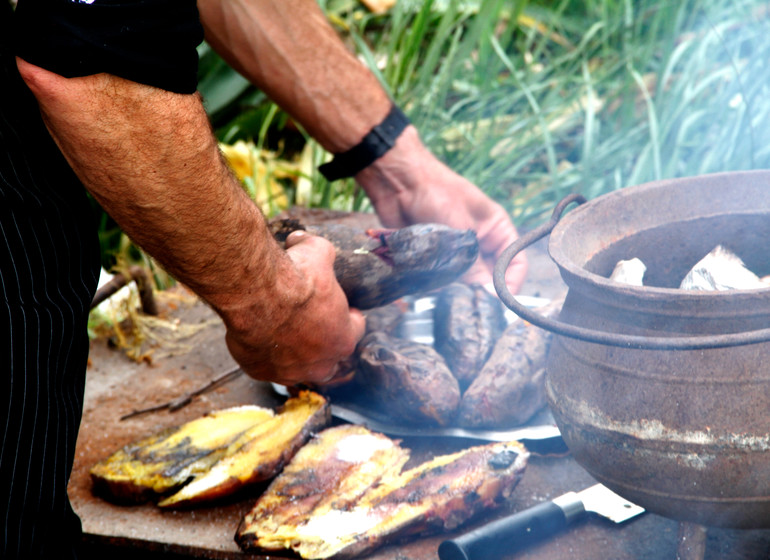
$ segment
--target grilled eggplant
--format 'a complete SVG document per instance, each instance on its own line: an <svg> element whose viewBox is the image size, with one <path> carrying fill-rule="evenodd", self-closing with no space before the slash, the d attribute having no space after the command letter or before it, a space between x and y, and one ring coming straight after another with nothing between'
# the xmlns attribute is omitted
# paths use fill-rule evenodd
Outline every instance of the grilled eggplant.
<svg viewBox="0 0 770 560"><path fill-rule="evenodd" d="M377 332L382 332L395 335L404 316L406 306L402 300L384 306L378 307L363 312L366 319L366 333Z"/></svg>
<svg viewBox="0 0 770 560"><path fill-rule="evenodd" d="M288 399L276 416L247 430L227 448L223 457L208 470L197 474L192 481L171 496L158 503L159 507L179 507L202 503L228 496L248 485L272 479L307 441L311 435L327 426L330 420L330 410L327 400L314 392L303 391L296 397Z"/></svg>
<svg viewBox="0 0 770 560"><path fill-rule="evenodd" d="M448 425L454 420L460 401L460 391L458 383L442 358L432 347L380 333L369 333L358 345L358 369L356 377L356 397L361 403L378 408L380 412L399 422L413 422L432 425Z"/></svg>
<svg viewBox="0 0 770 560"><path fill-rule="evenodd" d="M242 406L209 413L205 416L182 425L170 428L126 446L95 465L90 472L95 492L120 501L146 501L181 486L192 476L206 471L225 454L229 445L250 428L274 417L273 410L255 406Z"/></svg>
<svg viewBox="0 0 770 560"><path fill-rule="evenodd" d="M457 418L459 425L472 428L495 427L510 427L524 423L546 404L544 380L545 362L552 338L550 333L523 321L516 321L507 327L495 345L490 357L472 384L463 394ZM558 314L565 301L561 296L537 311L545 317L552 317Z"/></svg>
<svg viewBox="0 0 770 560"><path fill-rule="evenodd" d="M461 426L478 428L485 427L508 427L523 424L546 404L545 397L544 377L545 359L551 338L550 334L531 325L521 322L517 322L508 327L494 349L491 356L476 379L462 396L458 417L458 422Z"/></svg>
<svg viewBox="0 0 770 560"><path fill-rule="evenodd" d="M439 457L403 472L404 456L383 443L384 436L362 433L359 427L356 432L331 434L329 429L321 434L314 448L308 447L296 456L244 519L236 535L236 541L245 551L278 552L289 549L306 559L349 558L368 552L396 538L411 534L454 529L483 511L500 507L511 494L523 474L529 454L518 442L490 444ZM344 457L346 448L357 457L372 457L352 468L326 467L329 457ZM290 514L274 519L275 503L283 503ZM299 489L300 500L294 498L295 483ZM370 443L362 444L360 438L372 438ZM311 492L314 485L322 497ZM340 494L332 493L343 488Z"/></svg>
<svg viewBox="0 0 770 560"><path fill-rule="evenodd" d="M458 380L461 390L465 390L481 370L507 325L503 306L499 299L490 293L480 284L468 285L455 282L439 291L434 311L434 347L444 358L451 371Z"/></svg>
<svg viewBox="0 0 770 560"><path fill-rule="evenodd" d="M276 220L269 225L274 236L280 241L294 230L301 229L329 240L336 248L335 274L352 307L368 309L385 305L405 295L431 290L453 282L471 266L478 256L478 243L475 232L468 230L460 230L437 224L418 224L398 229L376 229L364 230L338 224L314 225L304 226L296 220Z"/></svg>

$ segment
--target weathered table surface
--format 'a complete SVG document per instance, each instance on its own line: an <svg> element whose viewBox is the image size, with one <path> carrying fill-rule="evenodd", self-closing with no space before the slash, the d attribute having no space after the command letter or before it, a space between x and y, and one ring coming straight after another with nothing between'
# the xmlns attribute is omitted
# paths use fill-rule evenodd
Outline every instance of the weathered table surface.
<svg viewBox="0 0 770 560"><path fill-rule="evenodd" d="M274 406L283 401L269 386L242 376L194 400L190 405L174 413L161 411L122 421L118 418L132 410L166 402L199 387L234 365L224 345L223 328L208 308L199 303L175 311L186 323L206 325L185 342L189 346L179 355L155 359L150 363L136 363L110 347L102 340L93 342L87 381L84 416L69 490L74 509L81 517L87 540L105 545L176 553L198 558L233 559L256 557L241 553L232 538L243 515L252 507L259 489L228 503L186 511L163 511L150 504L126 507L114 505L92 494L88 470L93 464L125 444L163 428L193 419L211 410L246 403ZM678 522L647 513L621 526L593 517L580 522L559 535L510 555L510 559L594 559L639 560L673 559L676 555ZM592 478L568 456L552 457L533 456L507 512L518 511L571 490L579 490L592 484ZM706 560L770 558L770 531L735 531L711 528L708 533ZM380 549L370 557L383 560L425 560L437 558L437 548L444 536L428 536ZM553 297L559 278L544 254L531 253L532 272L525 293ZM424 456L449 452L472 443L467 441L404 439L404 445ZM483 519L488 521L504 512L498 512Z"/></svg>

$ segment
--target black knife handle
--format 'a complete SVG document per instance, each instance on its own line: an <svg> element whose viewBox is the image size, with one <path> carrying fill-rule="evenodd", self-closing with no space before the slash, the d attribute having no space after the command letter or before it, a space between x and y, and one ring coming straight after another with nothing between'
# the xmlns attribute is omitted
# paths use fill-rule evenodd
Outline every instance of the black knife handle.
<svg viewBox="0 0 770 560"><path fill-rule="evenodd" d="M563 510L550 500L510 516L489 523L453 539L442 542L438 548L439 560L496 560L522 546L536 541L543 537L557 532L567 526L567 518Z"/></svg>

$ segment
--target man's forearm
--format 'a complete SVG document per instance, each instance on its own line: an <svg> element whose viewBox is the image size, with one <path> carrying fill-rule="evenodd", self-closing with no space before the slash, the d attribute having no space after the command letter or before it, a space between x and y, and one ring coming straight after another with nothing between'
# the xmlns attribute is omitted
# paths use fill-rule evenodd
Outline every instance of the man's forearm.
<svg viewBox="0 0 770 560"><path fill-rule="evenodd" d="M207 40L231 65L268 94L291 115L327 150L334 153L345 152L360 142L373 127L381 123L390 109L391 101L373 74L350 53L329 24L315 0L197 0ZM370 198L383 224L392 227L434 221L460 228L474 229L479 234L483 257L466 276L466 280L491 283L491 271L498 256L517 236L515 228L503 208L441 162L423 145L415 128L408 125L391 149L373 163L356 173L355 178ZM521 252L508 271L509 287L514 292L519 289L526 273L526 258Z"/></svg>
<svg viewBox="0 0 770 560"><path fill-rule="evenodd" d="M232 305L227 294L260 290L261 286L250 286L248 290L239 283L246 278L261 278L266 284L271 282L272 252L261 215L229 173L220 156L206 116L196 95L175 94L104 74L68 80L20 61L20 69L39 101L46 123L70 164L92 194L133 239L155 257L174 275L218 308L224 309Z"/></svg>
<svg viewBox="0 0 770 560"><path fill-rule="evenodd" d="M306 129L309 134L331 152L342 152L357 144L372 127L380 123L390 109L390 101L374 75L348 51L328 22L315 0L198 0L198 5L207 40L232 66L264 91Z"/></svg>
<svg viewBox="0 0 770 560"><path fill-rule="evenodd" d="M179 95L105 74L67 79L19 60L19 70L37 99L47 127L81 181L126 232L180 281L184 282L214 307L225 320L228 348L247 373L257 378L290 384L304 381L321 382L339 361L350 354L365 330L361 312L351 311L333 272L334 250L328 241L307 235L287 241L287 252L280 248L268 232L264 218L223 163L198 95Z"/></svg>

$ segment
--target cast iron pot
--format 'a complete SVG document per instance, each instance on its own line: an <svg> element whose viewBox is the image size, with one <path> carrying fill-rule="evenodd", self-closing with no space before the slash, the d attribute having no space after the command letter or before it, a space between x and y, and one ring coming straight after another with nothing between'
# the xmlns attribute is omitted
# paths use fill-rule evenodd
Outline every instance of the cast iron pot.
<svg viewBox="0 0 770 560"><path fill-rule="evenodd" d="M744 528L770 528L770 341L770 289L691 293L676 288L691 267L719 243L732 250L758 275L770 274L770 171L718 174L652 183L608 193L589 202L573 194L558 205L550 222L518 240L501 256L495 271L495 287L505 304L524 319L556 333L549 353L546 380L547 398L557 423L575 459L595 477L617 493L659 515L705 525ZM549 252L569 290L558 320L546 319L518 304L505 286L504 273L514 255L550 232ZM607 279L617 261L637 257L646 264L645 287L626 286ZM564 209L575 202L582 204L559 219Z"/></svg>

